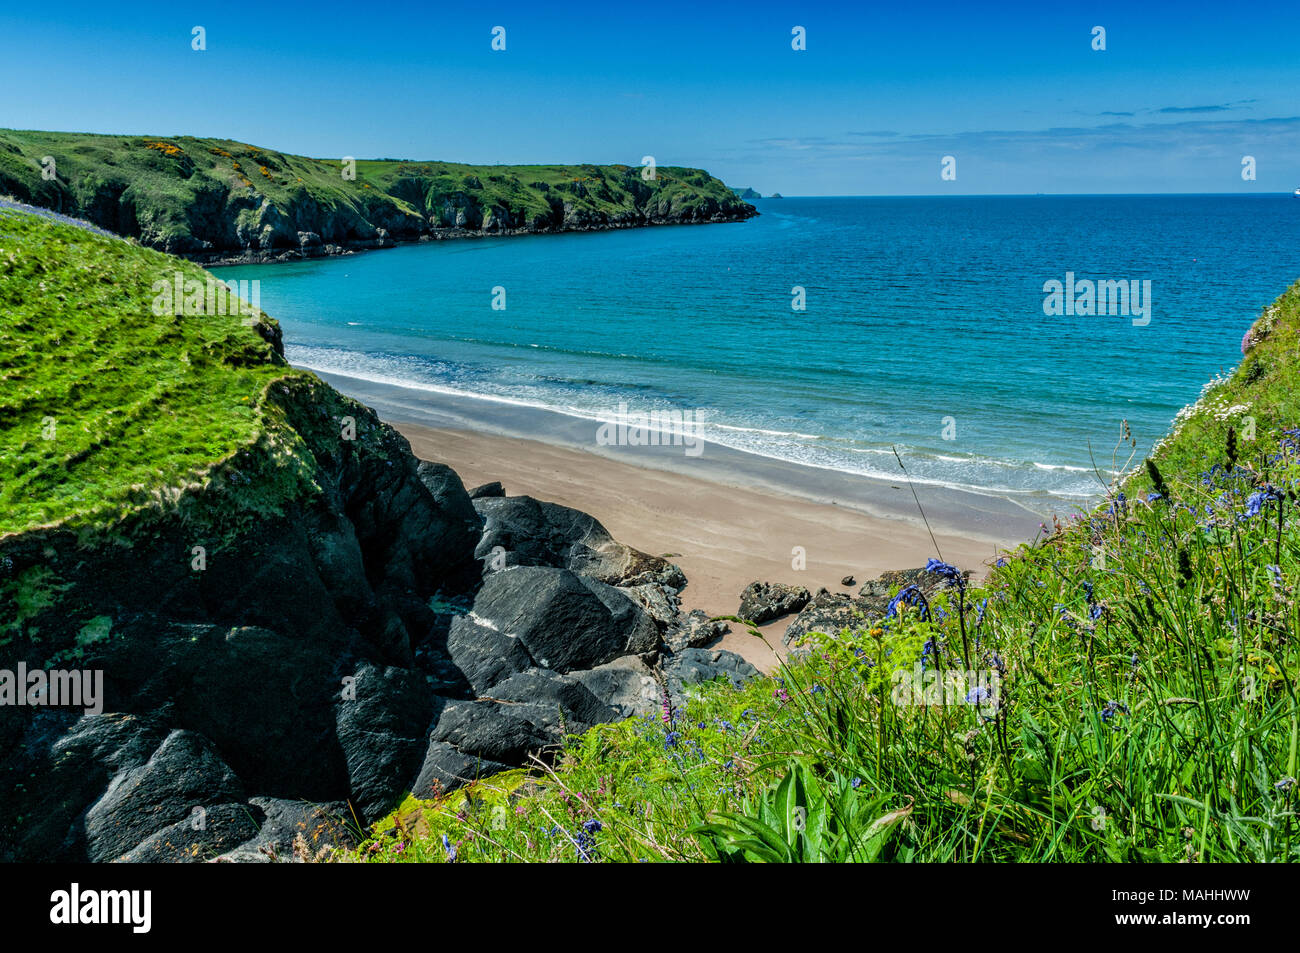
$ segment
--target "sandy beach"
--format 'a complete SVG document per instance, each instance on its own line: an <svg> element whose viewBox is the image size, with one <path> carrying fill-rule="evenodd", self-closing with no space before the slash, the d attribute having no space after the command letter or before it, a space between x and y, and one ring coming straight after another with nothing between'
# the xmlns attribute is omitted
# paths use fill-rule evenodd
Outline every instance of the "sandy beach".
<svg viewBox="0 0 1300 953"><path fill-rule="evenodd" d="M820 587L847 593L884 570L921 566L936 548L920 519L880 517L848 506L807 500L756 487L730 485L678 472L647 467L541 441L393 421L419 457L448 464L460 474L467 487L499 480L509 495L524 494L583 510L598 518L618 540L647 552L669 557L683 568L689 583L682 595L684 611L698 608L715 615L736 613L743 588L755 580L803 585L815 593ZM1018 541L1009 527L1007 537L935 531L935 538L944 559L981 574L1000 546L1012 546ZM770 672L778 660L772 649L746 632L734 631L719 644ZM779 648L780 638L793 615L764 625L766 641ZM796 546L806 552L806 568L792 567ZM916 507L909 493L899 495L900 503ZM839 584L849 574L857 581L851 588Z"/></svg>

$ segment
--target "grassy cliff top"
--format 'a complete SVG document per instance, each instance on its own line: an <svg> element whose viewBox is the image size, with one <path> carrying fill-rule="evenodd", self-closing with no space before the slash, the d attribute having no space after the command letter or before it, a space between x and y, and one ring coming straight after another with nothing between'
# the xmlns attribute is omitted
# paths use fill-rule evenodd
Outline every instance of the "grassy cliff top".
<svg viewBox="0 0 1300 953"><path fill-rule="evenodd" d="M1207 383L1198 402L1185 408L1174 421L1170 432L1152 451L1151 458L1170 480L1194 480L1216 463L1223 465L1229 430L1233 430L1238 459L1255 464L1260 453L1270 449L1280 431L1300 426L1300 283L1296 283L1267 308L1242 338L1243 359L1231 375ZM1150 476L1140 469L1132 485L1141 489L1150 489Z"/></svg>
<svg viewBox="0 0 1300 953"><path fill-rule="evenodd" d="M54 523L76 526L106 521L166 492L199 481L213 464L256 442L264 434L263 399L271 382L293 375L251 321L271 338L278 330L268 318L216 313L216 301L197 300L194 314L159 313L157 281L175 286L175 275L206 285L211 276L198 266L115 238L26 213L0 209L0 461L0 536Z"/></svg>
<svg viewBox="0 0 1300 953"><path fill-rule="evenodd" d="M266 202L307 228L336 230L327 240L343 236L366 237L371 226L383 226L395 235L456 225L455 210L470 209L480 220L465 223L471 229L482 227L482 215L498 209L514 228L533 222L555 223L557 210L567 206L583 220L616 219L636 214L687 217L696 210L742 217L754 212L717 179L698 169L661 166L652 181L643 181L640 165L470 165L443 161L357 160L354 179L344 179L342 157L325 159L302 157L226 139L105 135L0 129L0 189L34 205L74 212L121 234L138 235L144 244L186 252L233 240L233 227L214 228L213 219L242 210L251 224L258 204ZM53 179L42 176L46 156L54 158Z"/></svg>

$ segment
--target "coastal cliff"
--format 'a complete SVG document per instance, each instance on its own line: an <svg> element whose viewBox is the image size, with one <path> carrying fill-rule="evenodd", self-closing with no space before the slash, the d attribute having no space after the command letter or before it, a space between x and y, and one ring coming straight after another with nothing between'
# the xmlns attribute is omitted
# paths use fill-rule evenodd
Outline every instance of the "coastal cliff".
<svg viewBox="0 0 1300 953"><path fill-rule="evenodd" d="M0 476L0 860L261 860L290 853L303 833L315 847L346 842L411 792L427 798L518 764L575 731L681 701L683 685L720 675L741 680L756 673L736 656L699 649L694 623L677 609L684 576L671 562L621 545L587 514L487 487L471 496L452 469L415 459L406 440L366 408L283 361L278 324L263 314L224 313L203 302L193 315L153 311L153 280L203 280L199 266L88 229L11 209L0 211L0 415L6 448ZM56 673L97 673L103 691L74 705L52 704Z"/></svg>
<svg viewBox="0 0 1300 953"><path fill-rule="evenodd" d="M758 214L720 181L699 169L659 166L650 178L640 165L559 165L479 166L437 161L313 159L223 139L184 137L117 136L0 129L0 194L88 221L147 246L203 263L261 262L344 253L419 240L600 230L657 225L738 222Z"/></svg>

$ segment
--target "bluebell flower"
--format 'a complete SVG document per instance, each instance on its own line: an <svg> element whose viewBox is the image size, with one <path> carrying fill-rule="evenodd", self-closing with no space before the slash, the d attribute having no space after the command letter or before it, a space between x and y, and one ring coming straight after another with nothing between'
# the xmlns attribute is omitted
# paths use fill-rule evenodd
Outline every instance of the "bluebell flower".
<svg viewBox="0 0 1300 953"><path fill-rule="evenodd" d="M592 819L583 824L582 828L575 833L574 842L578 861L589 862L594 859L596 846L595 833L601 829L600 822ZM594 830L587 825L595 824Z"/></svg>
<svg viewBox="0 0 1300 953"><path fill-rule="evenodd" d="M951 585L964 586L965 578L961 571L954 566L935 558L929 558L925 567L928 572L941 576Z"/></svg>
<svg viewBox="0 0 1300 953"><path fill-rule="evenodd" d="M1130 713L1126 705L1114 700L1109 700L1100 712L1100 717L1104 723L1108 723L1112 721L1117 714L1121 713L1126 715Z"/></svg>
<svg viewBox="0 0 1300 953"><path fill-rule="evenodd" d="M1250 495L1246 502L1246 508L1242 518L1252 518L1260 514L1264 506L1273 501L1281 501L1285 495L1275 487L1266 484L1263 488Z"/></svg>
<svg viewBox="0 0 1300 953"><path fill-rule="evenodd" d="M861 785L863 783L861 777L853 777L850 782L851 787L854 789L858 789Z"/></svg>
<svg viewBox="0 0 1300 953"><path fill-rule="evenodd" d="M927 620L929 615L927 602L918 587L914 585L908 585L902 589L890 601L887 606L886 613L886 618L894 618L897 614L899 604L905 604L919 607L920 613L919 617L923 621Z"/></svg>
<svg viewBox="0 0 1300 953"><path fill-rule="evenodd" d="M447 834L443 833L441 838L442 844L446 853L448 862L456 862L457 858L457 848L451 844Z"/></svg>

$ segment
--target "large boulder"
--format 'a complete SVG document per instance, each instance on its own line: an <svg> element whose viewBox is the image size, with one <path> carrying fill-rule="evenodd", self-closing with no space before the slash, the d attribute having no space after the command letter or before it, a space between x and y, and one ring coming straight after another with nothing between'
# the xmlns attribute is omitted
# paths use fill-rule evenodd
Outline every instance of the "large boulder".
<svg viewBox="0 0 1300 953"><path fill-rule="evenodd" d="M662 701L662 690L653 670L638 656L625 656L592 669L574 673L575 677L600 701L613 709L623 718L652 714L660 708Z"/></svg>
<svg viewBox="0 0 1300 953"><path fill-rule="evenodd" d="M156 718L117 713L81 715L49 708L35 713L16 742L5 747L3 799L13 826L0 843L0 861L7 862L36 858L48 861L86 861L85 810L104 795L112 779L147 763L169 732ZM18 708L0 708L0 716L15 724Z"/></svg>
<svg viewBox="0 0 1300 953"><path fill-rule="evenodd" d="M783 635L783 642L787 645L794 644L811 631L834 635L846 629L862 628L868 620L867 608L864 602L846 593L833 593L822 588L787 627Z"/></svg>
<svg viewBox="0 0 1300 953"><path fill-rule="evenodd" d="M448 742L432 740L428 745L423 763L410 792L413 796L420 799L430 799L470 783L510 769L511 765L485 758L480 755L467 754Z"/></svg>
<svg viewBox="0 0 1300 953"><path fill-rule="evenodd" d="M89 808L84 818L84 832L87 857L93 861L113 860L127 853L158 831L194 817L196 810L229 802L241 802L244 797L243 785L206 738L193 732L177 730L170 733L144 764L125 769L114 776L103 795Z"/></svg>
<svg viewBox="0 0 1300 953"><path fill-rule="evenodd" d="M748 680L760 676L759 671L740 656L730 651L713 649L689 648L667 658L662 665L667 687L675 707L683 707L685 700L685 688L722 678L739 688Z"/></svg>
<svg viewBox="0 0 1300 953"><path fill-rule="evenodd" d="M723 619L712 619L704 610L696 609L676 619L676 624L665 634L664 643L671 652L678 652L687 648L703 648L716 641L731 631L729 623Z"/></svg>
<svg viewBox="0 0 1300 953"><path fill-rule="evenodd" d="M452 620L446 644L447 657L457 675L466 682L470 691L456 694L479 695L510 676L534 666L536 663L517 634L496 628L495 624L476 614L456 615Z"/></svg>
<svg viewBox="0 0 1300 953"><path fill-rule="evenodd" d="M738 615L742 618L756 624L761 624L800 610L806 605L812 596L806 587L760 582L750 583L741 594Z"/></svg>
<svg viewBox="0 0 1300 953"><path fill-rule="evenodd" d="M565 734L582 732L599 723L615 720L618 713L598 699L576 678L545 670L534 669L516 675L494 687L491 696L474 701L452 702L444 709L430 737L430 742L450 744L463 754L506 764L523 764L531 753L559 744Z"/></svg>
<svg viewBox="0 0 1300 953"><path fill-rule="evenodd" d="M205 862L234 849L258 836L263 815L261 810L254 805L243 803L229 803L202 808L188 817L154 833L117 859L122 862L143 863L188 863Z"/></svg>
<svg viewBox="0 0 1300 953"><path fill-rule="evenodd" d="M655 582L681 589L686 581L679 567L660 557L652 556L616 541L599 521L588 514L557 504L539 501L527 496L500 497L480 496L472 501L483 520L484 529L475 551L476 558L486 561L489 569L519 566L547 566L564 568L611 585L632 585ZM494 550L501 557L497 563L493 561Z"/></svg>
<svg viewBox="0 0 1300 953"><path fill-rule="evenodd" d="M653 651L658 642L658 629L643 609L619 589L564 569L528 566L489 575L474 602L471 618L478 624L517 639L538 666L561 672L590 668L623 655Z"/></svg>
<svg viewBox="0 0 1300 953"><path fill-rule="evenodd" d="M352 680L340 693L337 711L337 737L348 772L349 799L362 820L374 821L395 805L420 766L425 747L425 734L433 710L432 701L423 676L413 670L391 667L380 668L367 661L351 676Z"/></svg>

